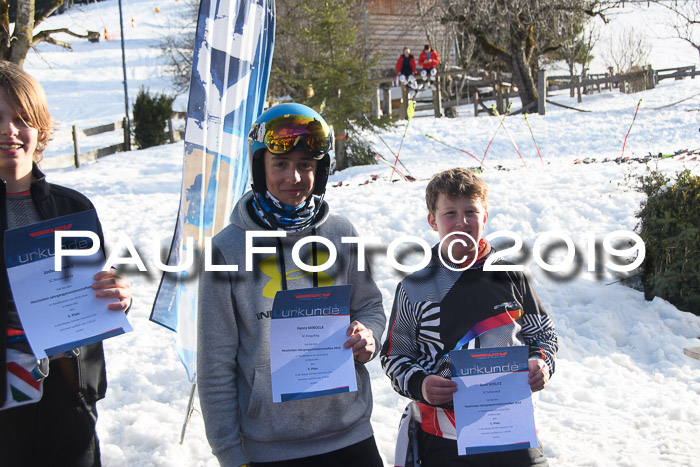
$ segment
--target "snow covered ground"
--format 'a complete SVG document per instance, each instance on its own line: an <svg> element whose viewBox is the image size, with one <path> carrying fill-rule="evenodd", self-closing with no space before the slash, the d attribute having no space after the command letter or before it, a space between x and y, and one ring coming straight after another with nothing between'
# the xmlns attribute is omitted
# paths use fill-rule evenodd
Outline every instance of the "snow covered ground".
<svg viewBox="0 0 700 467"><path fill-rule="evenodd" d="M591 111L587 114L550 106L546 116L529 116L545 164L541 164L523 116L507 117L506 124L525 160L521 161L502 128L491 144L482 176L491 189L488 233L506 229L521 234L529 252L536 239L550 231L566 232L577 244L576 258L585 268L563 278L537 267L530 253L523 260L545 305L552 316L561 339L556 374L540 398L536 424L551 466L700 465L700 363L685 356L682 348L700 345L700 319L659 299L646 303L641 293L616 283L617 277L598 263L598 274L587 273L586 233L592 232L598 240L616 230L634 230L641 196L634 188L634 177L654 168L671 175L685 168L700 174L699 161L665 160L646 164L601 162L621 155L623 141L640 98L642 102L624 153L627 157L699 147L700 79L679 81L663 81L655 90L629 95L609 91L588 96L578 105L565 91L554 100ZM84 167L48 171L49 180L78 189L91 198L98 210L109 243L124 233L134 241L150 271L129 273L135 297L130 319L136 332L106 341L109 383L108 397L99 403L98 429L105 466L217 466L209 450L200 413L193 414L183 445L178 444L191 384L171 345L173 333L147 320L160 276L152 262L151 240L156 237L166 246L174 226L179 198L183 145L175 144L110 156ZM426 138L426 133L481 157L499 124L495 118L471 116L469 107L462 107L456 119L415 118L408 126L400 157L417 182L388 182L390 168L383 165L351 168L333 176L326 197L332 209L352 219L361 235L380 236L386 244L398 236L417 235L432 243L438 238L427 226L424 190L430 175L453 166L476 167L476 162L465 154ZM82 43L74 40L74 53L43 44L29 56L24 67L45 85L52 113L63 131L75 123L82 128L122 119L123 109L119 42ZM156 43L174 17L184 12L183 1L132 0L125 3L125 15L128 77L132 102L140 85L159 92L168 89ZM372 420L382 457L391 466L398 419L407 401L393 392L377 361L370 362L375 406ZM68 26L119 32L117 2L109 0L48 20L45 28ZM373 275L383 294L387 315L399 276L380 254L373 258ZM698 64L697 52L674 46L677 55L652 55L655 68ZM45 157L72 152L68 133L57 133ZM404 133L405 121L380 136L396 151ZM393 157L376 135L366 135L380 153ZM574 159L595 158L597 163L574 165Z"/></svg>

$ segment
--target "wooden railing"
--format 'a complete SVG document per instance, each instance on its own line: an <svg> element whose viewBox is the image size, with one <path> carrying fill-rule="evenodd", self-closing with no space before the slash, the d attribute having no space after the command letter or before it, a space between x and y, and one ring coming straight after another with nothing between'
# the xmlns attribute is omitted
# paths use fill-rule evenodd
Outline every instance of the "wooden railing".
<svg viewBox="0 0 700 467"><path fill-rule="evenodd" d="M126 117L123 120L85 129L78 129L74 124L72 127L73 155L52 156L41 161L41 167L45 169L66 168L72 166L79 168L82 163L96 161L100 158L120 152L126 152L132 149L131 132L126 123ZM123 136L123 141L113 145L98 148L83 152L80 151L80 141L85 138L114 131L121 131ZM167 129L168 139L170 143L182 140L184 136L183 132L174 130L173 120L181 119L185 120L186 112L173 112L167 123Z"/></svg>
<svg viewBox="0 0 700 467"><path fill-rule="evenodd" d="M432 117L456 116L455 107L466 104L474 104L474 116L484 113L493 114L493 106L500 113L504 113L509 107L510 99L518 96L508 74L497 75L473 79L466 70L458 69L437 73L436 86L430 101L419 100L416 111L432 110ZM541 71L538 77L538 97L537 108L539 113L544 115L547 103L559 105L547 99L549 92L564 89L571 89L571 94L578 96L578 102L582 102L582 95L609 90L618 89L622 92L631 93L654 88L659 81L672 78L676 79L693 78L699 74L695 66L688 66L653 70L651 66L646 69L620 75L600 74L590 74L583 79L579 76L561 75L547 76L547 72ZM402 96L398 99L391 99L391 89L397 87L394 78L382 78L373 80L377 87L372 111L374 116L392 114L401 119L405 119L408 100L407 90L402 87ZM480 92L478 88L489 88L489 92ZM495 101L488 105L487 101ZM524 111L520 109L512 113ZM533 104L526 110L533 108Z"/></svg>

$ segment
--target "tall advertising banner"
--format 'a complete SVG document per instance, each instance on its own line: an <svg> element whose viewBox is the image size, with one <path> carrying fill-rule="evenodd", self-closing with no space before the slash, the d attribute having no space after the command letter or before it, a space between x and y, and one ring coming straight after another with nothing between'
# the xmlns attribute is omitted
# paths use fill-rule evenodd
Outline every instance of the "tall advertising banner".
<svg viewBox="0 0 700 467"><path fill-rule="evenodd" d="M169 272L164 272L152 309L151 320L176 332L175 345L191 382L196 381L196 330L198 278L195 273L205 238L213 236L228 224L229 216L235 203L248 188L249 171L247 147L247 132L255 118L262 112L268 84L274 46L275 0L201 0L196 32L185 133L183 179L179 212L167 263ZM190 258L195 263L187 268Z"/></svg>

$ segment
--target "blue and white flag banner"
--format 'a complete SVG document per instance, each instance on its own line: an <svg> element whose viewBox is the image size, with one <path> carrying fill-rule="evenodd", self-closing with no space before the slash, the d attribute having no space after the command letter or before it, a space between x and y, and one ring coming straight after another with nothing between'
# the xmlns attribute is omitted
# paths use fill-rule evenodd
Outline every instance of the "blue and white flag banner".
<svg viewBox="0 0 700 467"><path fill-rule="evenodd" d="M184 165L180 207L167 265L179 265L189 253L194 255L196 265L206 237L211 237L227 225L232 208L248 187L249 174L247 148L247 132L253 121L263 110L269 77L274 43L275 15L275 0L201 0L195 42L185 134ZM196 378L196 327L198 279L194 267L181 272L165 272L155 299L150 319L176 332L176 349L186 369L189 381L194 382ZM187 251L189 237L194 251Z"/></svg>

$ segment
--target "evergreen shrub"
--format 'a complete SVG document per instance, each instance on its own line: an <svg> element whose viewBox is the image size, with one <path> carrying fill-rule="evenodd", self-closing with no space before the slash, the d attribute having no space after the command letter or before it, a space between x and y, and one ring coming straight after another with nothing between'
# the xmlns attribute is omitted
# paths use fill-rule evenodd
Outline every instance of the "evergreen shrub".
<svg viewBox="0 0 700 467"><path fill-rule="evenodd" d="M141 88L136 98L133 108L134 130L134 138L137 145L141 149L164 144L169 141L165 129L168 118L172 115L172 104L175 98L163 94L157 95L150 95L147 89Z"/></svg>
<svg viewBox="0 0 700 467"><path fill-rule="evenodd" d="M646 257L643 265L642 282L646 299L650 300L657 296L665 299L681 310L700 315L700 176L694 175L687 169L677 174L675 182L658 172L654 171L640 178L640 190L647 195L647 199L641 204L641 210L636 214L639 219L638 229L646 248Z"/></svg>

